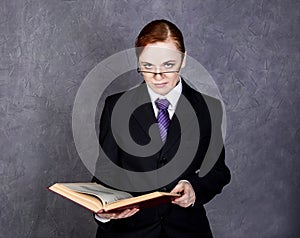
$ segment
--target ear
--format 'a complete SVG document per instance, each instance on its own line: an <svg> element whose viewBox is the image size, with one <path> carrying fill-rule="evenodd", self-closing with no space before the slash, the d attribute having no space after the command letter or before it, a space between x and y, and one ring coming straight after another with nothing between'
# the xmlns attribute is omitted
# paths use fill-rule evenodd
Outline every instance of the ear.
<svg viewBox="0 0 300 238"><path fill-rule="evenodd" d="M182 68L184 68L186 64L186 57L187 53L186 50L183 56L181 67Z"/></svg>

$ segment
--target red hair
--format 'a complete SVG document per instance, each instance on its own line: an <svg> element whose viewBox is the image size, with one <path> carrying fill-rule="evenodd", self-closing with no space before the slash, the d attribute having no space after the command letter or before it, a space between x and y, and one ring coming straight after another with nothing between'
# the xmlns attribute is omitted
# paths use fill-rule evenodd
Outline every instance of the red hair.
<svg viewBox="0 0 300 238"><path fill-rule="evenodd" d="M182 33L176 25L166 20L162 19L160 20L155 20L147 24L141 31L136 39L135 44L135 45L137 52L138 57L143 49L141 48L146 46L146 45L158 42L164 42L169 40L173 40L178 50L184 54L185 53L185 49L183 37Z"/></svg>

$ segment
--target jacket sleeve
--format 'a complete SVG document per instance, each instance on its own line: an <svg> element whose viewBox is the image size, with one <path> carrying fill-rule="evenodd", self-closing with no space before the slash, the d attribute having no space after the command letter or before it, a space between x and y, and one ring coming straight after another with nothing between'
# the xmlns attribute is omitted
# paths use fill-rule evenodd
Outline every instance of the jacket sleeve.
<svg viewBox="0 0 300 238"><path fill-rule="evenodd" d="M105 100L105 104L101 115L100 123L99 138L99 143L101 147L100 151L103 151L113 162L117 163L118 153L118 149L116 144L113 138L111 127L110 125L111 121L111 117L110 102L109 97ZM100 220L102 219L97 219L96 214L94 214L94 219L97 223L103 229L109 229L114 221L112 220L108 221L107 219ZM95 176L93 176L92 181L100 184L102 183L97 177L97 169L101 166L103 166L101 158L101 152L99 156L96 166ZM102 184L106 187L108 185Z"/></svg>
<svg viewBox="0 0 300 238"><path fill-rule="evenodd" d="M225 165L225 150L222 135L221 126L223 113L222 106L219 100L210 97L205 100L207 105L209 113L211 128L210 133L209 148L206 152L204 161L205 160L217 161L206 175L200 177L198 171L194 171L194 173L188 175L185 179L189 181L192 185L195 192L196 196L195 206L201 206L206 203L210 201L213 197L221 192L224 186L230 182L231 177L229 168ZM198 159L204 159L202 158L195 158ZM205 138L205 140L209 138Z"/></svg>
<svg viewBox="0 0 300 238"><path fill-rule="evenodd" d="M203 177L199 177L197 171L186 178L191 184L195 192L196 196L195 206L201 206L206 203L210 201L216 195L220 193L225 185L229 183L231 177L230 172L224 161L225 157L225 152L224 148L223 148L218 160L208 174Z"/></svg>

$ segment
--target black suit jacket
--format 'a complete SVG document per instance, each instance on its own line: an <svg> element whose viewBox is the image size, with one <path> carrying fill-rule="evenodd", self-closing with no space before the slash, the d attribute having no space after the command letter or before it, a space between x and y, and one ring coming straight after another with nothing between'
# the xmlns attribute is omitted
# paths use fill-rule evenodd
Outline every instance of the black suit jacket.
<svg viewBox="0 0 300 238"><path fill-rule="evenodd" d="M159 187L155 190L166 191L170 191L175 187L179 180L185 179L189 181L192 185L196 195L196 201L193 207L183 208L177 205L171 204L165 204L154 208L141 210L133 216L125 219L113 220L107 223L102 223L97 221L99 225L97 237L141 237L145 238L168 237L176 238L189 237L212 237L210 228L203 205L209 201L217 194L221 192L223 187L230 181L230 173L224 161L225 155L224 147L219 151L208 156L216 157L217 161L208 174L200 178L196 172L200 168L207 151L213 132L215 137L222 138L221 132L222 110L220 102L216 99L200 93L196 91L189 86L182 80L182 93L192 106L196 114L200 129L200 139L196 149L196 153L191 163L183 173L178 175L173 181L163 187ZM127 153L119 147L112 134L111 125L111 119L112 111L116 103L122 95L122 93L107 97L101 118L100 127L100 144L108 157L117 165L128 170L137 171L153 171L167 164L174 156L177 152L179 146L189 146L189 141L182 141L182 133L193 133L194 128L187 126L182 128L176 115L177 110L185 110L181 107L182 99L180 98L169 128L167 139L161 150L154 154L145 158L141 158ZM139 144L144 145L150 142L150 138L148 134L149 127L156 121L152 106L149 98L149 103L145 104L134 111L129 123L130 133L135 142ZM138 90L133 88L132 98L127 102L135 104L141 95L133 93ZM210 112L212 108L214 115L217 119L214 123L217 129L212 131L212 126ZM149 97L145 83L139 86L146 96ZM101 183L97 178L97 170L96 175L92 180ZM140 195L138 192L133 195Z"/></svg>

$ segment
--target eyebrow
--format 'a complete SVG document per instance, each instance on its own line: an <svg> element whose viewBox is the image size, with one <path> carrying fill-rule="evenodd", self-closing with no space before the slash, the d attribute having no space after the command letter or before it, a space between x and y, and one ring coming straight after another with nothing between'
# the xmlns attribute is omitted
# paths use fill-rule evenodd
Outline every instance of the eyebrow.
<svg viewBox="0 0 300 238"><path fill-rule="evenodd" d="M175 63L178 61L174 60L168 60L164 62L161 64L171 63ZM154 65L152 63L144 61L140 62L143 64L149 64Z"/></svg>

